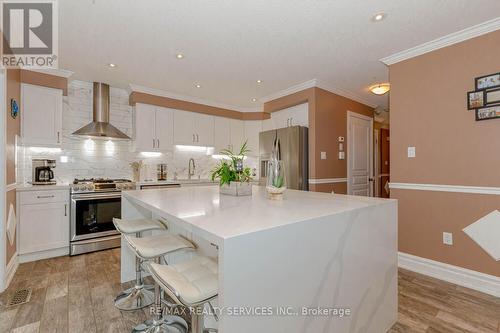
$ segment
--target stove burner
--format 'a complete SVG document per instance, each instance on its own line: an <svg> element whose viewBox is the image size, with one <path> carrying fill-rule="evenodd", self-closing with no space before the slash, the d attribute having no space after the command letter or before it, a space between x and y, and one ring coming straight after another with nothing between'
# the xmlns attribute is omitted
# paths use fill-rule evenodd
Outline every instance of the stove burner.
<svg viewBox="0 0 500 333"><path fill-rule="evenodd" d="M76 179L73 181L73 185L74 184L91 183L98 184L117 183L128 183L132 181L125 179L113 179L95 178L91 178L89 179Z"/></svg>

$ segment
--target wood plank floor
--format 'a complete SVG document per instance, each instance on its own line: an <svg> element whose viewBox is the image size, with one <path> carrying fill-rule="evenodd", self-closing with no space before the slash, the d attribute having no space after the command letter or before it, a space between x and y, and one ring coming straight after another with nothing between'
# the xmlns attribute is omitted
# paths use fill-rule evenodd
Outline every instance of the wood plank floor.
<svg viewBox="0 0 500 333"><path fill-rule="evenodd" d="M57 333L130 332L131 328L146 319L146 311L121 312L113 306L113 299L125 286L119 284L120 254L119 248L75 257L63 257L21 264L8 290L0 295L0 333L37 333ZM484 333L500 333L500 299L474 291L404 270L399 271L399 322L389 331L392 333L435 332ZM13 291L25 287L34 288L30 303L11 308L3 306Z"/></svg>

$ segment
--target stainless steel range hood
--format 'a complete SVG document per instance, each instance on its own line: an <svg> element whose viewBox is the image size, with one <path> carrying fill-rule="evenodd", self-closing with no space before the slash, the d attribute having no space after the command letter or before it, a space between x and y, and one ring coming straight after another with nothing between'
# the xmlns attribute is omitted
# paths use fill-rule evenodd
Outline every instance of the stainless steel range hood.
<svg viewBox="0 0 500 333"><path fill-rule="evenodd" d="M109 85L103 83L95 82L93 84L93 122L81 128L73 133L73 135L106 139L131 140L128 136L109 123L110 111Z"/></svg>

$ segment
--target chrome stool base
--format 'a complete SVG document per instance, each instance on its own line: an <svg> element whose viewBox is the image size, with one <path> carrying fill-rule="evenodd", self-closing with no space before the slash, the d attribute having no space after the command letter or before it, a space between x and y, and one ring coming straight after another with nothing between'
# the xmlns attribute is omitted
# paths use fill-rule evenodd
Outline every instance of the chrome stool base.
<svg viewBox="0 0 500 333"><path fill-rule="evenodd" d="M182 318L178 316L166 316L159 320L148 320L141 324L135 327L132 331L132 333L188 333L188 325L186 321Z"/></svg>
<svg viewBox="0 0 500 333"><path fill-rule="evenodd" d="M117 296L114 301L114 305L119 309L125 311L131 311L138 310L144 308L153 304L155 299L154 294L154 285L144 285L142 286L135 286L129 289L124 291Z"/></svg>

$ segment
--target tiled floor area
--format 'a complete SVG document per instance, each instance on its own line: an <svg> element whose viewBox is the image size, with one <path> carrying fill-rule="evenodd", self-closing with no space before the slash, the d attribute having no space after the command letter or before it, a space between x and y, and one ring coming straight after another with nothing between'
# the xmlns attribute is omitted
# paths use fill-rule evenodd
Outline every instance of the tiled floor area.
<svg viewBox="0 0 500 333"><path fill-rule="evenodd" d="M19 268L8 290L0 296L0 332L23 333L33 332L52 333L66 332L73 333L114 332L130 332L131 328L146 318L145 311L121 312L113 306L112 301L121 289L119 281L119 249L115 249L76 257L64 257L23 264ZM435 332L500 333L500 299L406 271L400 271L399 281L400 301L399 321L390 332ZM3 304L8 300L10 291L24 287L33 287L32 299L29 303L12 308L6 308Z"/></svg>

